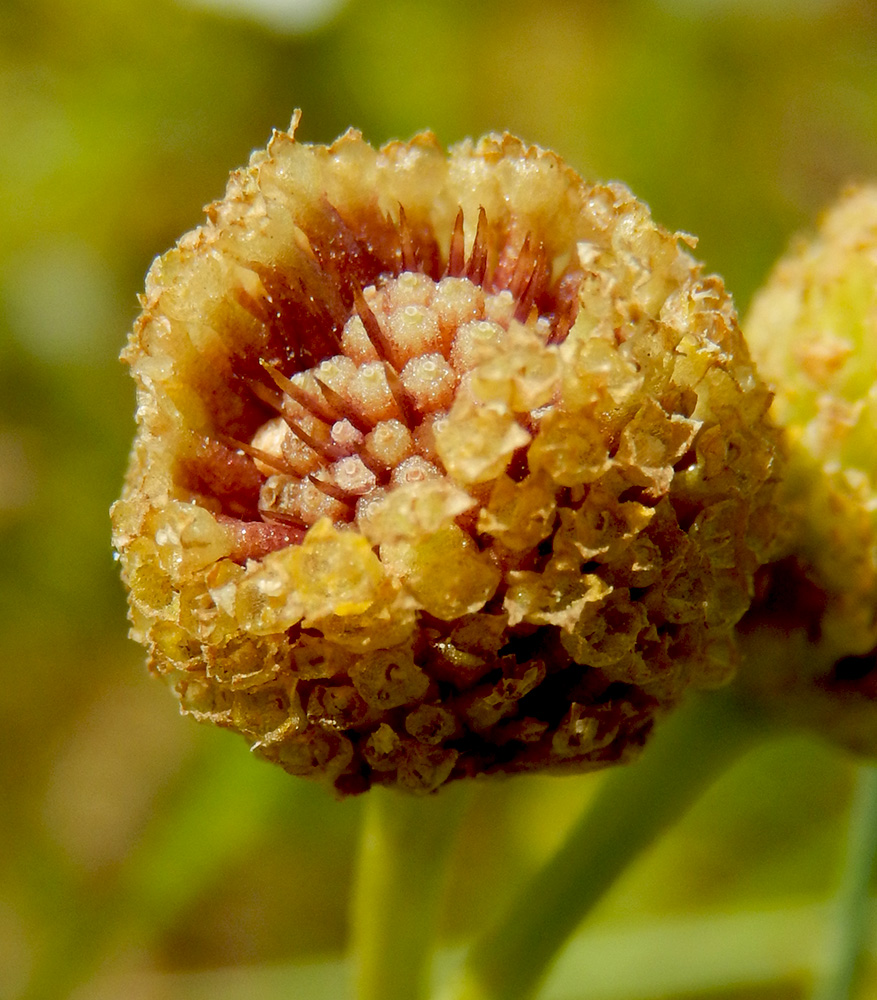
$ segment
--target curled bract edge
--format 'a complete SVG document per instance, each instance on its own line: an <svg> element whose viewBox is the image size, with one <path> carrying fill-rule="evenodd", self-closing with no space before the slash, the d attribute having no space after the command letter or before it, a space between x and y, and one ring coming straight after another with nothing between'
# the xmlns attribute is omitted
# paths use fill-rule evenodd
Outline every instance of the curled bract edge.
<svg viewBox="0 0 877 1000"><path fill-rule="evenodd" d="M870 755L877 754L877 186L851 187L824 215L817 235L796 240L755 298L745 325L746 336L761 373L775 388L774 414L789 438L789 460L782 501L792 528L785 557L761 573L760 596L744 624L747 645L757 646L769 639L764 629L771 629L787 649L783 657L771 657L772 668L744 671L743 679L774 711L812 727L851 748Z"/></svg>
<svg viewBox="0 0 877 1000"><path fill-rule="evenodd" d="M443 151L430 132L375 150L352 130L328 147L295 142L294 124L231 176L225 198L207 208L207 221L153 264L125 358L138 385L137 433L123 495L112 510L114 537L129 594L133 637L148 647L150 668L168 681L187 714L242 732L254 750L293 773L327 780L342 795L381 783L422 794L461 777L538 770L589 770L628 759L642 747L657 717L691 688L723 684L736 670L735 626L750 604L755 571L775 552L780 447L768 415L770 394L755 372L724 287L680 246L692 241L654 225L647 208L620 184L588 184L552 153L497 134Z"/></svg>

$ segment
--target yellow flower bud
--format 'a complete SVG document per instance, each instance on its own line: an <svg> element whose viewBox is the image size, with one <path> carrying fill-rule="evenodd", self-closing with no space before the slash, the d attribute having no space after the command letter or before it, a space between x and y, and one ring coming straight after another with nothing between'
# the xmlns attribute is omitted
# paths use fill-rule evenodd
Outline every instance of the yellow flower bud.
<svg viewBox="0 0 877 1000"><path fill-rule="evenodd" d="M554 154L498 134L442 151L431 133L375 150L352 130L329 147L296 143L295 122L231 178L225 198L208 209L208 221L153 264L126 357L138 386L138 431L123 497L114 508L113 523L138 637L189 713L241 731L257 751L292 772L326 779L343 795L379 782L425 793L461 776L540 769L584 770L627 759L643 745L656 717L690 688L724 682L734 671L733 629L751 599L754 572L772 553L779 465L777 435L766 416L771 396L753 371L728 295L679 245L691 241L658 226L624 186L587 184Z"/></svg>
<svg viewBox="0 0 877 1000"><path fill-rule="evenodd" d="M859 750L877 754L877 186L850 189L826 214L814 239L800 240L780 262L754 301L746 326L747 337L762 374L776 387L775 416L788 432L790 455L783 504L792 517L787 558L765 572L761 586L764 594L753 614L755 622L780 629L798 653L784 655L774 671L746 677L779 710L808 723Z"/></svg>

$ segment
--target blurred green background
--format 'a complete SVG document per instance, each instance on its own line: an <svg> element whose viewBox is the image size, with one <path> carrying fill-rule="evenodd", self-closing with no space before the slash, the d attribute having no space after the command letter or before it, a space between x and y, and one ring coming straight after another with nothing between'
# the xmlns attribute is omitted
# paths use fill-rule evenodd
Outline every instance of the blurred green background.
<svg viewBox="0 0 877 1000"><path fill-rule="evenodd" d="M432 127L443 143L502 128L554 149L587 177L626 180L666 226L699 234L698 255L726 278L741 310L789 239L850 179L877 176L877 12L865 0L448 0L442 4L402 0L236 0L0 0L0 796L0 999L341 997L344 968L310 963L342 955L360 801L334 802L327 793L252 760L238 739L179 718L168 693L146 677L141 652L126 639L125 603L109 547L108 508L119 489L133 428L133 389L116 358L137 310L136 295L151 259L201 219L201 205L221 195L227 174L302 107L301 139L324 142L355 124L374 144ZM595 997L804 998L809 966L820 952L820 915L835 886L853 766L848 758L799 736L772 743L726 776L659 848L625 878L569 955L551 996ZM544 857L600 779L588 778L499 781L479 789L455 859L443 933L450 946L466 940ZM636 954L663 956L638 973Z"/></svg>

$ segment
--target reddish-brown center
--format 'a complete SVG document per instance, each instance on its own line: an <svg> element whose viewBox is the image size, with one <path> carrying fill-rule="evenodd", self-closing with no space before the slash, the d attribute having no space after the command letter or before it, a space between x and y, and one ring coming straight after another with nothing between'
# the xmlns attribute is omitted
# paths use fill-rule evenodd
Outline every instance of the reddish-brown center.
<svg viewBox="0 0 877 1000"><path fill-rule="evenodd" d="M486 356L513 322L534 327L545 343L563 340L575 319L580 272L571 266L555 277L543 249L529 233L521 241L492 231L482 209L467 258L462 210L458 212L445 260L429 227L411 227L401 207L399 221L370 219L353 226L328 204L308 229L314 272L298 279L277 269L255 266L264 295L242 287L235 288L236 303L263 325L265 336L260 356L234 358L235 379L227 390L244 394L246 414L230 423L218 419L215 433L183 461L180 477L184 487L212 495L222 506L221 519L234 528L238 541L234 557L243 562L298 540L321 516L347 522L355 516L357 502L393 485L445 474L434 448L433 430L450 406L460 380Z"/></svg>

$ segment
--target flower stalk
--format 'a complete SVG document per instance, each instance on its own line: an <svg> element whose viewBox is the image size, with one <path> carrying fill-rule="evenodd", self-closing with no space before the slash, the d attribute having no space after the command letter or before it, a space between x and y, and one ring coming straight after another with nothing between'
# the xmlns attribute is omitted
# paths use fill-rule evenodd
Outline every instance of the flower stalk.
<svg viewBox="0 0 877 1000"><path fill-rule="evenodd" d="M835 916L828 967L814 995L814 1000L847 1000L856 996L870 927L870 885L877 855L877 766L864 764L859 767L849 818L844 866L835 905Z"/></svg>
<svg viewBox="0 0 877 1000"><path fill-rule="evenodd" d="M353 944L357 967L357 1000L425 1000L429 996L431 960L448 860L455 841L454 835L468 803L469 785L456 785L439 796L411 797L393 790L375 789L366 799L355 888L352 903Z"/></svg>
<svg viewBox="0 0 877 1000"><path fill-rule="evenodd" d="M532 878L497 924L475 944L465 964L462 977L442 1000L526 1000L534 995L549 968L570 935L620 875L645 850L688 809L699 796L730 764L770 732L761 714L739 698L734 688L696 697L663 724L639 763L609 772L595 798L554 855Z"/></svg>

